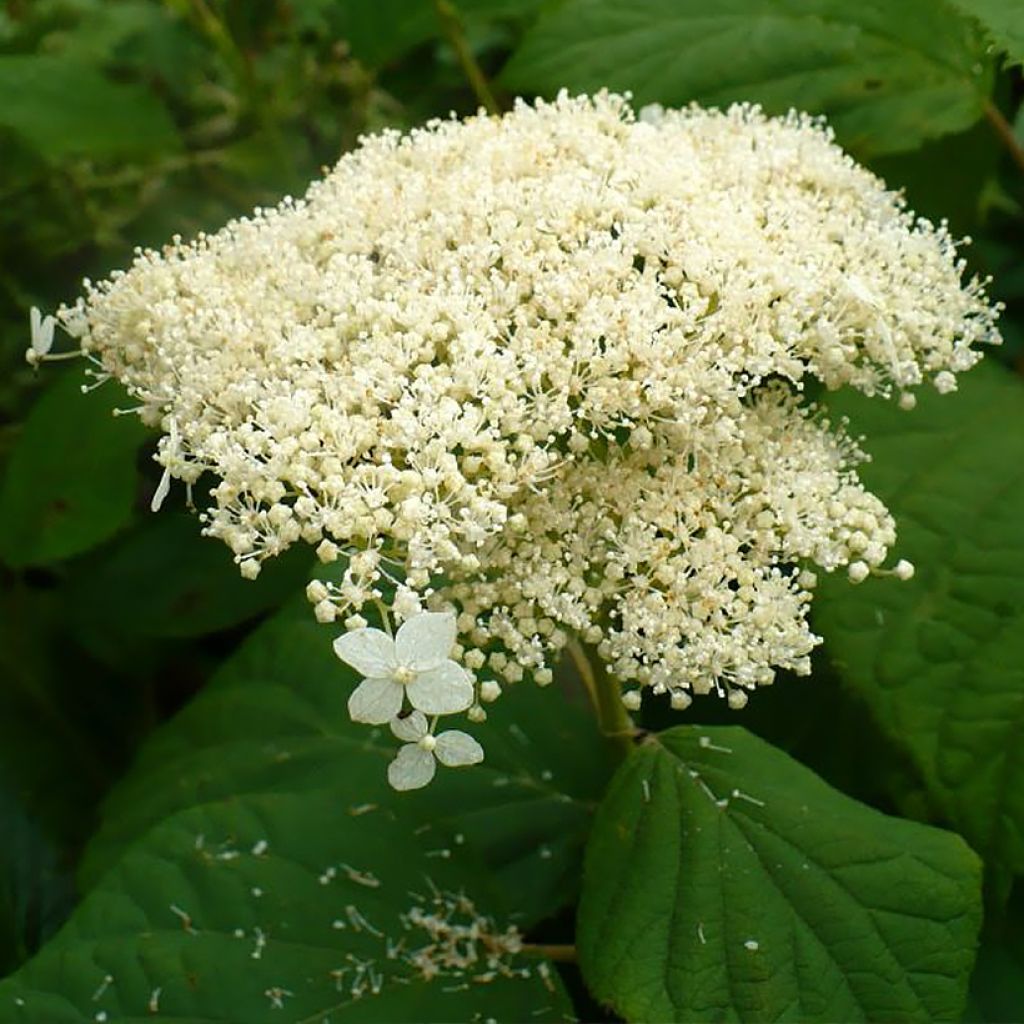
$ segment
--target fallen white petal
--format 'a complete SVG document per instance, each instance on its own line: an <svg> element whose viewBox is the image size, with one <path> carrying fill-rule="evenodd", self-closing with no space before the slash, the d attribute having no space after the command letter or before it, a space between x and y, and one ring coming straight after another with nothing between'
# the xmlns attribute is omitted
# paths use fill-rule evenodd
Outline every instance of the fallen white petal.
<svg viewBox="0 0 1024 1024"><path fill-rule="evenodd" d="M453 661L446 661L441 666L430 671L420 673L406 688L410 703L416 708L429 715L451 714L465 710L473 703L474 691L468 675L464 669Z"/></svg>
<svg viewBox="0 0 1024 1024"><path fill-rule="evenodd" d="M380 725L388 723L397 716L401 709L403 701L403 687L390 679L366 679L351 694L348 701L348 708L350 716L353 721L367 724Z"/></svg>
<svg viewBox="0 0 1024 1024"><path fill-rule="evenodd" d="M389 764L387 772L389 782L394 789L402 791L420 788L428 784L435 774L436 763L433 755L415 744L407 744L401 748L393 761Z"/></svg>
<svg viewBox="0 0 1024 1024"><path fill-rule="evenodd" d="M418 672L423 672L438 668L448 659L456 636L456 617L450 613L434 613L428 612L416 615L406 620L398 630L395 640L396 657L400 663Z"/></svg>
<svg viewBox="0 0 1024 1024"><path fill-rule="evenodd" d="M403 718L396 718L390 722L391 732L398 738L405 741L414 743L427 734L428 730L427 718L418 710L413 710L409 715Z"/></svg>
<svg viewBox="0 0 1024 1024"><path fill-rule="evenodd" d="M434 751L436 758L443 764L450 767L454 767L479 763L484 760L484 751L480 744L471 736L461 731L455 730L449 730L437 735Z"/></svg>
<svg viewBox="0 0 1024 1024"><path fill-rule="evenodd" d="M390 677L397 668L394 641L380 630L372 628L361 628L344 633L335 640L333 646L337 656L367 678L381 678Z"/></svg>

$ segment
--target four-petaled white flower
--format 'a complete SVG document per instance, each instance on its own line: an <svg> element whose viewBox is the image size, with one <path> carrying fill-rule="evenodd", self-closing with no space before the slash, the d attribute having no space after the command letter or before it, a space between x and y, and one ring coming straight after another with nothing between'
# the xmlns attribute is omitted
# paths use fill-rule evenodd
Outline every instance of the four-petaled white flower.
<svg viewBox="0 0 1024 1024"><path fill-rule="evenodd" d="M473 703L474 691L468 672L449 657L456 637L456 620L452 614L427 612L410 617L398 630L394 639L376 628L363 628L349 631L333 641L336 655L366 677L349 697L348 708L353 721L377 725L388 723L400 714L405 694L414 708L428 715L452 714L466 710Z"/></svg>
<svg viewBox="0 0 1024 1024"><path fill-rule="evenodd" d="M411 790L426 786L434 776L437 760L450 768L480 763L484 758L483 748L472 736L457 730L449 730L435 736L429 730L426 717L419 711L414 711L405 718L397 718L391 722L391 730L397 738L406 741L388 768L388 780L395 790Z"/></svg>

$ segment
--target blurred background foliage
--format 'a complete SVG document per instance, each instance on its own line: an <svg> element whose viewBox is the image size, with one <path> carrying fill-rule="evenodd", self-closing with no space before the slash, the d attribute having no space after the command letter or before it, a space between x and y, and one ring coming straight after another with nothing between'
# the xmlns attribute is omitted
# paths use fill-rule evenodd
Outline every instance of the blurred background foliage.
<svg viewBox="0 0 1024 1024"><path fill-rule="evenodd" d="M48 311L77 294L83 277L99 278L128 263L136 246L160 246L175 234L186 237L297 193L364 133L472 110L485 101L507 108L514 95L608 87L635 90L637 102L756 100L775 110L797 105L832 117L843 143L905 194L913 208L974 239L964 252L970 271L993 278L992 293L1006 304L1000 360L1018 371L1024 363L1024 134L1019 7L965 0L954 7L926 0L888 6L892 37L882 43L871 22L887 5L833 0L780 6L821 8L822 18L775 24L766 0L723 3L720 24L705 26L692 0L643 0L625 5L599 0L184 0L8 0L0 13L0 534L0 957L0 974L24 961L63 919L74 900L74 869L104 794L126 769L141 739L188 700L257 618L300 590L311 561L301 552L268 568L257 584L243 583L222 547L203 540L180 494L157 519L147 511L159 474L151 459L153 442L135 422L110 416L126 400L110 385L84 398L78 369L32 371L24 362L30 306ZM758 698L743 724L793 752L843 790L891 811L892 775L905 779L903 811L916 800L913 770L891 754L872 756L885 745L855 697L793 683ZM824 734L815 724L831 714L851 724L838 734ZM1019 20L1002 28L997 18L1011 7Z"/></svg>

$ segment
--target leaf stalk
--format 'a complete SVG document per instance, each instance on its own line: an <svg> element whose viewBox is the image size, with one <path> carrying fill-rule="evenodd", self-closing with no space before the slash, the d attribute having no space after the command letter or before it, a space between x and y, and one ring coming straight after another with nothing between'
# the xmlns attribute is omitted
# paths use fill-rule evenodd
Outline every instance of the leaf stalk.
<svg viewBox="0 0 1024 1024"><path fill-rule="evenodd" d="M450 0L434 0L434 4L445 38L454 51L465 76L480 105L486 109L489 114L496 115L501 114L501 108L496 99L485 74L468 45L463 25L456 7Z"/></svg>
<svg viewBox="0 0 1024 1024"><path fill-rule="evenodd" d="M1024 147L1018 139L1011 124L1007 120L995 104L987 100L984 107L985 116L999 138L1009 151L1010 155L1020 170L1024 171Z"/></svg>
<svg viewBox="0 0 1024 1024"><path fill-rule="evenodd" d="M567 646L567 651L592 703L602 735L614 741L624 758L631 752L637 730L622 701L620 684L609 674L600 660L591 660L578 640L572 638Z"/></svg>

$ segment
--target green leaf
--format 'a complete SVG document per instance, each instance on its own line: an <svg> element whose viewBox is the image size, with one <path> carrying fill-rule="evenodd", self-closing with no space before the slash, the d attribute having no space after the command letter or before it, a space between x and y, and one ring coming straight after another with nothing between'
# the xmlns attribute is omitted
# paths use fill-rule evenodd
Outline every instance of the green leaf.
<svg viewBox="0 0 1024 1024"><path fill-rule="evenodd" d="M958 395L922 394L914 412L901 412L895 405L842 392L829 399L832 412L850 416L853 434L863 433L873 461L861 470L866 484L888 504L897 521L897 555L913 561L917 571L912 581L870 580L855 588L840 578L822 580L816 600L815 626L825 637L825 649L845 681L863 697L887 735L912 758L940 817L952 823L984 857L1018 872L1024 869L1024 638L1024 543L1020 511L1024 506L1024 385L1007 371L987 362L961 378Z"/></svg>
<svg viewBox="0 0 1024 1024"><path fill-rule="evenodd" d="M904 191L911 209L936 223L947 220L954 235L959 237L979 230L986 212L984 206L986 190L990 188L1004 154L998 138L987 123L980 122L968 131L946 136L928 143L914 151L881 157L871 162L871 170L883 178L889 188ZM937 166L942 168L942 174L934 173ZM977 253L971 253L975 261L979 259Z"/></svg>
<svg viewBox="0 0 1024 1024"><path fill-rule="evenodd" d="M951 0L954 6L974 17L983 25L996 45L1006 53L1012 63L1021 63L1024 59L1024 0Z"/></svg>
<svg viewBox="0 0 1024 1024"><path fill-rule="evenodd" d="M10 459L0 491L0 558L13 567L46 564L86 551L113 535L130 519L134 505L137 477L134 460L147 431L134 417L113 418L112 411L124 394L110 384L87 396L81 393L82 376L69 371L53 384L32 409Z"/></svg>
<svg viewBox="0 0 1024 1024"><path fill-rule="evenodd" d="M181 145L174 125L162 103L151 93L139 85L111 81L90 65L58 56L0 54L0 95L5 96L0 108L0 126L15 130L53 164L72 156L107 159L176 151Z"/></svg>
<svg viewBox="0 0 1024 1024"><path fill-rule="evenodd" d="M23 961L58 927L72 907L71 863L93 826L96 806L115 774L121 772L147 710L141 685L125 689L124 680L105 672L99 676L64 632L58 593L51 587L32 588L20 580L10 582L0 595L0 848L0 978Z"/></svg>
<svg viewBox="0 0 1024 1024"><path fill-rule="evenodd" d="M0 792L0 833L4 836L0 849L0 978L14 969L43 943L63 920L71 907L73 888L67 871L61 868L56 847L42 832L22 804L5 789Z"/></svg>
<svg viewBox="0 0 1024 1024"><path fill-rule="evenodd" d="M968 1006L964 1016L965 1024L1018 1024L1024 1011L1024 888L1020 884L1010 895L1005 908L990 907L987 913L977 960L972 978Z"/></svg>
<svg viewBox="0 0 1024 1024"><path fill-rule="evenodd" d="M17 804L31 811L33 825L64 848L78 849L94 826L93 816L100 798L123 767L149 714L144 685L127 686L124 678L97 669L69 639L61 617L66 611L57 590L15 581L0 592L0 792L8 792Z"/></svg>
<svg viewBox="0 0 1024 1024"><path fill-rule="evenodd" d="M411 50L440 35L440 23L432 0L378 0L373 4L339 4L334 0L314 0L302 14L304 20L318 22L322 31L326 30L342 38L358 60L372 67L379 67L390 64Z"/></svg>
<svg viewBox="0 0 1024 1024"><path fill-rule="evenodd" d="M981 35L970 22L936 0L904 0L898 4L880 0L724 0L712 6L698 0L568 0L538 21L502 74L504 85L525 94L551 93L564 86L573 91L631 90L638 105L655 102L676 106L695 100L711 106L746 100L760 103L773 114L792 108L828 115L842 143L862 154L912 150L925 139L965 129L981 117L994 77Z"/></svg>
<svg viewBox="0 0 1024 1024"><path fill-rule="evenodd" d="M84 1021L139 1022L156 1019L255 1024L396 1021L469 1021L475 1019L559 1021L570 1007L557 978L548 965L497 952L506 976L488 961L487 941L468 942L465 931L458 952L467 960L458 966L442 953L455 925L470 926L494 915L484 872L468 856L435 857L431 837L417 836L408 820L385 809L351 819L330 791L285 794L249 793L199 806L171 817L136 844L86 899L56 939L13 978L0 985L0 1023L79 1024ZM350 757L351 773L380 769L384 759L370 751ZM417 911L445 920L433 933L415 919ZM416 956L439 972L428 982ZM489 933L503 932L510 922L499 917Z"/></svg>
<svg viewBox="0 0 1024 1024"><path fill-rule="evenodd" d="M315 0L303 14L304 19L314 19L328 26L345 40L359 60L376 67L389 64L416 47L442 35L441 23L432 0L378 0L373 4L339 4L332 0ZM523 20L531 18L545 6L551 6L553 0L454 0L452 5L456 10L460 21L475 25L495 20Z"/></svg>
<svg viewBox="0 0 1024 1024"><path fill-rule="evenodd" d="M87 885L121 855L125 847L170 813L213 799L248 793L330 793L343 820L357 820L366 805L396 806L423 823L436 848L473 847L493 870L507 899L525 923L540 919L574 897L590 815L611 773L611 753L599 740L592 720L553 687L543 690L528 682L507 689L483 726L465 725L485 746L485 764L462 771L442 770L427 790L399 795L389 789L383 770L399 745L386 729L372 729L349 722L345 703L357 677L332 654L331 640L337 631L317 626L307 604L287 609L258 629L191 705L147 744L136 768L107 803L102 828L88 850L82 876Z"/></svg>
<svg viewBox="0 0 1024 1024"><path fill-rule="evenodd" d="M61 59L92 65L112 65L121 70L127 65L144 68L151 72L159 70L139 57L150 57L154 36L170 37L172 42L182 26L174 18L170 9L142 0L117 0L116 3L89 3L85 10L79 10L73 29L59 33Z"/></svg>
<svg viewBox="0 0 1024 1024"><path fill-rule="evenodd" d="M879 813L842 795L785 754L738 727L687 727L671 729L640 746L619 770L596 817L587 853L578 929L579 963L592 993L630 1021L953 1021L962 1009L980 921L981 864L958 836Z"/></svg>
<svg viewBox="0 0 1024 1024"><path fill-rule="evenodd" d="M1019 1024L1024 1007L1024 944L1019 938L1015 943L982 941L975 970L971 980L971 991L967 1010L964 1016L965 1024Z"/></svg>
<svg viewBox="0 0 1024 1024"><path fill-rule="evenodd" d="M225 544L202 536L198 518L188 514L159 513L112 549L103 549L77 569L67 598L78 626L94 633L99 631L116 636L182 637L203 635L233 626L282 603L304 587L313 558L306 547L297 547L267 564L256 581L243 580Z"/></svg>

